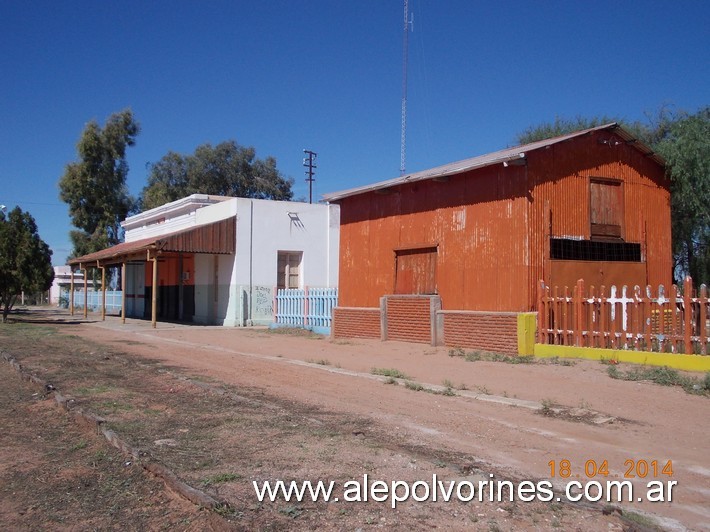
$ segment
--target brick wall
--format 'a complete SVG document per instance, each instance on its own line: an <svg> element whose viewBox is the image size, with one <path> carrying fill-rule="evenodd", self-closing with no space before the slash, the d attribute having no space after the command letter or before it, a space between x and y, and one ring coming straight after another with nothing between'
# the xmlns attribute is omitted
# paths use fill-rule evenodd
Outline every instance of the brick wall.
<svg viewBox="0 0 710 532"><path fill-rule="evenodd" d="M443 344L452 347L463 347L510 354L517 354L518 347L517 342L517 313L505 313L462 311L446 311L438 313L438 319L443 321Z"/></svg>
<svg viewBox="0 0 710 532"><path fill-rule="evenodd" d="M431 343L431 297L406 297L388 296L386 305L387 340L397 340L422 343Z"/></svg>
<svg viewBox="0 0 710 532"><path fill-rule="evenodd" d="M380 339L381 335L380 328L380 308L372 308L335 307L333 311L332 336L335 338L369 338Z"/></svg>

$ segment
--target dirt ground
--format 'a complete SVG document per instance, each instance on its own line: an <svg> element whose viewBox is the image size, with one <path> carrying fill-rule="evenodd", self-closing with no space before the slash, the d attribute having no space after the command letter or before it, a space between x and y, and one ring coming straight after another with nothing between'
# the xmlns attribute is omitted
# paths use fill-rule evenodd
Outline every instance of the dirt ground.
<svg viewBox="0 0 710 532"><path fill-rule="evenodd" d="M592 362L516 364L488 361L469 362L446 349L414 344L357 340L334 341L306 333L161 324L154 330L144 321L91 317L85 321L48 308L16 315L17 322L0 326L1 349L69 398L73 408L87 409L103 417L107 426L177 474L184 481L227 504L210 513L178 499L137 466L130 465L97 436L83 432L40 392L19 381L4 361L0 379L9 385L2 395L0 523L6 528L33 529L169 528L188 529L364 529L377 526L396 529L569 530L617 530L656 525L668 529L710 530L710 472L708 412L710 399L652 383L610 380L603 365ZM573 477L586 481L585 463L607 461L610 475L624 476L628 461L673 462L673 477L656 474L655 480L677 480L672 503L629 503L610 505L543 502L400 503L395 510L383 503L258 502L251 482L269 480L334 480L340 486L352 479L427 481L435 474L443 481L500 479L513 481L551 479L550 462L559 470L561 460L569 460ZM88 477L88 489L75 488L54 482ZM106 501L94 499L90 489L108 493ZM128 476L103 485L109 474ZM636 488L655 478L633 479ZM406 375L407 379L373 375L379 373ZM112 460L95 460L100 451ZM567 479L552 478L558 488Z"/></svg>
<svg viewBox="0 0 710 532"><path fill-rule="evenodd" d="M109 529L140 530L171 528L186 530L209 530L212 516L196 511L193 505L167 491L161 482L148 476L137 466L95 434L80 431L67 414L60 412L45 390L20 379L11 366L3 361L0 365L0 418L2 429L0 437L0 522L3 530L103 530Z"/></svg>

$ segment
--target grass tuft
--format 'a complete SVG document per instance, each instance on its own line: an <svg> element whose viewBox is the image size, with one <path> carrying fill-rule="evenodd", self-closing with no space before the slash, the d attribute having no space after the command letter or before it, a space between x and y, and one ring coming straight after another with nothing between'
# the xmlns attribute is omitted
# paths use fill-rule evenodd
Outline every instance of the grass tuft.
<svg viewBox="0 0 710 532"><path fill-rule="evenodd" d="M371 374L376 375L387 376L385 377L404 379L409 379L410 377L404 373L399 370L392 368L379 368L373 367L371 370Z"/></svg>
<svg viewBox="0 0 710 532"><path fill-rule="evenodd" d="M330 360L324 359L307 359L306 362L313 364L315 364L325 366L330 366L331 364Z"/></svg>
<svg viewBox="0 0 710 532"><path fill-rule="evenodd" d="M418 383L410 381L406 381L405 383L405 387L410 390L417 391L422 391L425 389L424 386Z"/></svg>
<svg viewBox="0 0 710 532"><path fill-rule="evenodd" d="M501 362L511 364L534 364L538 362L533 355L508 355L500 353L489 352L477 350L470 351L466 351L460 348L454 348L449 350L449 357L460 357L469 362L483 361L496 362Z"/></svg>
<svg viewBox="0 0 710 532"><path fill-rule="evenodd" d="M696 395L702 395L710 397L710 371L706 374L703 380L684 375L672 368L666 366L640 367L634 367L625 372L614 365L610 365L607 369L607 373L611 378L629 381L649 381L662 386L676 386L681 387L688 393Z"/></svg>

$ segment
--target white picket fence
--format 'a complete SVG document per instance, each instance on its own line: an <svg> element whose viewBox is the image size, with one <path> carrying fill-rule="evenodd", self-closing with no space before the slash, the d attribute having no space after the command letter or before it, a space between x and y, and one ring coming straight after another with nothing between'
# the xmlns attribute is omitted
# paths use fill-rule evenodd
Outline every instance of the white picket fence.
<svg viewBox="0 0 710 532"><path fill-rule="evenodd" d="M327 334L331 331L333 307L337 306L337 299L338 295L337 288L306 288L302 289L278 289L275 297L274 322L276 326L300 327Z"/></svg>
<svg viewBox="0 0 710 532"><path fill-rule="evenodd" d="M106 312L120 312L122 307L123 291L106 291ZM86 308L94 311L98 311L102 309L103 297L103 291L98 291L90 290L86 292ZM74 291L74 307L77 308L82 309L85 303L84 292L83 290Z"/></svg>

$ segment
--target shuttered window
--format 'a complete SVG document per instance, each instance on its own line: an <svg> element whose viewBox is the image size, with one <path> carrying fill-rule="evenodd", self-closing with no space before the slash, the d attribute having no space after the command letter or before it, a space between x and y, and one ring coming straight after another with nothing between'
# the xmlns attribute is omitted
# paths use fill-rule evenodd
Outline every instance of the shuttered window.
<svg viewBox="0 0 710 532"><path fill-rule="evenodd" d="M277 283L277 287L281 289L285 288L294 289L300 288L301 273L302 265L302 252L278 252Z"/></svg>
<svg viewBox="0 0 710 532"><path fill-rule="evenodd" d="M592 179L590 185L591 236L592 238L605 239L623 239L623 188L620 181L596 180Z"/></svg>
<svg viewBox="0 0 710 532"><path fill-rule="evenodd" d="M395 251L395 294L437 294L436 277L437 253L436 247L399 250Z"/></svg>

